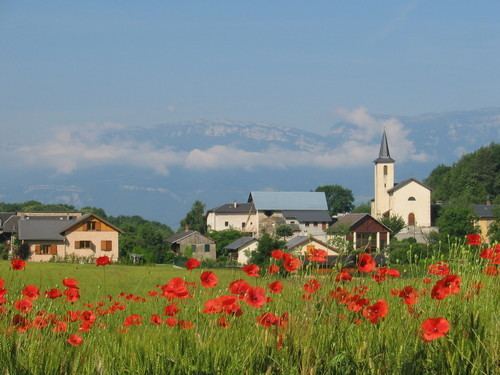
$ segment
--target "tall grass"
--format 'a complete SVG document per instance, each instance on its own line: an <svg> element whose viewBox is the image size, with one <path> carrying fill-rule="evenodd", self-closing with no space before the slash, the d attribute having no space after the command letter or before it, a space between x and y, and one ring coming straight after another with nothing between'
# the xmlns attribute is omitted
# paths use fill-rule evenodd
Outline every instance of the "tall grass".
<svg viewBox="0 0 500 375"><path fill-rule="evenodd" d="M241 270L212 270L219 276L219 285L213 289L203 289L199 283L200 270L187 271L164 267L139 267L112 265L107 268L105 288L103 270L91 265L53 264L28 264L25 271L11 271L7 262L0 263L0 277L4 279L8 293L4 312L0 317L0 373L5 374L168 374L172 373L191 374L424 374L499 374L500 332L499 312L500 300L498 278L482 274L483 262L469 246L459 245L452 248L447 260L453 272L462 278L461 292L440 301L431 299L429 293L421 296L412 315L400 298L391 295L391 290L411 285L420 290L429 290L433 286L422 282L429 261L422 259L400 268L403 277L377 283L368 276L358 276L342 286L350 290L360 286L369 286L366 296L372 303L383 298L389 303L389 315L377 324L372 324L333 299L328 293L342 284L334 282L336 273L317 273L314 267L283 279L284 291L277 295L268 294L273 299L259 310L242 303L243 315L239 317L228 316L229 328L221 328L217 323L218 316L202 313L204 301L228 293L227 286L231 280L243 278L251 284L265 287L280 276L247 277ZM63 277L73 277L81 282L81 300L72 305L62 299L50 300L42 296L35 301L33 311L26 315L31 321L42 310L61 318L69 310L89 310L85 303L91 303L93 311L98 300L107 305L116 300L126 305L126 310L98 317L90 332L79 333L84 340L82 346L72 347L66 341L70 333L78 333L79 322L69 323L67 333L53 333L51 324L43 329L32 328L20 333L13 328L12 320L16 312L12 305L26 284L36 284L42 291L59 286ZM170 303L165 298L148 296L148 292L172 278L179 276L197 284L191 288L192 298L175 302L182 308L177 318L194 322L193 329L152 325L149 321L151 314L163 314L164 307ZM423 342L420 330L422 321L431 317L445 317L452 326L447 336L431 342ZM267 311L279 314L289 312L289 323L286 328L264 327L257 324L257 317ZM320 281L321 289L308 300L304 300L302 285L312 277ZM131 314L141 314L144 324L123 329L124 318ZM132 302L118 295L122 292L142 296L147 302ZM475 294L479 282L483 287ZM437 255L431 262L440 260Z"/></svg>

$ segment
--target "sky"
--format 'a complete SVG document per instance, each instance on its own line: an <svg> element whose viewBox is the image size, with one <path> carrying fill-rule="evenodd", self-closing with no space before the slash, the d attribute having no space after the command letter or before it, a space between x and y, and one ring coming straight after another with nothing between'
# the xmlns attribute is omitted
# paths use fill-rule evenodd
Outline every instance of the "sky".
<svg viewBox="0 0 500 375"><path fill-rule="evenodd" d="M15 140L32 140L46 136L47 128L84 127L90 124L120 124L126 126L139 126L197 120L254 122L324 132L342 116L342 111L365 107L372 114L407 115L497 106L500 101L500 21L500 2L496 1L220 1L35 1L1 0L0 8L0 130Z"/></svg>

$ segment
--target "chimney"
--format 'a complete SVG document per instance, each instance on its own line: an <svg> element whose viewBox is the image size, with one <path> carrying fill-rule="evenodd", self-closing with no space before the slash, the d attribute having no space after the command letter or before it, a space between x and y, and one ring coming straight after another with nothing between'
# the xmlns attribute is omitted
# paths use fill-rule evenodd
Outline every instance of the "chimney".
<svg viewBox="0 0 500 375"><path fill-rule="evenodd" d="M233 207L236 208L237 208L238 203L235 201L233 203Z"/></svg>

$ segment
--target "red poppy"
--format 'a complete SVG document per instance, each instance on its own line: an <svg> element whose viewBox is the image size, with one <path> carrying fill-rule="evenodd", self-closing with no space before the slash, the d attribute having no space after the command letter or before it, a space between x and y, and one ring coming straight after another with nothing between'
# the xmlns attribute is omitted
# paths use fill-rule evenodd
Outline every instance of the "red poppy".
<svg viewBox="0 0 500 375"><path fill-rule="evenodd" d="M64 292L67 301L72 303L78 301L80 297L79 290L74 288L67 288Z"/></svg>
<svg viewBox="0 0 500 375"><path fill-rule="evenodd" d="M492 259L494 254L494 249L492 248L486 248L480 253L480 257L484 259Z"/></svg>
<svg viewBox="0 0 500 375"><path fill-rule="evenodd" d="M248 276L253 277L259 277L260 269L260 267L254 264L247 264L249 265L245 265L242 269Z"/></svg>
<svg viewBox="0 0 500 375"><path fill-rule="evenodd" d="M431 293L431 297L434 299L441 300L445 298L449 295L458 294L460 290L461 280L459 276L455 275L447 275L442 279L436 282L436 283L432 289Z"/></svg>
<svg viewBox="0 0 500 375"><path fill-rule="evenodd" d="M311 279L304 284L303 288L305 292L309 294L313 294L320 289L321 285L318 280L315 279Z"/></svg>
<svg viewBox="0 0 500 375"><path fill-rule="evenodd" d="M449 275L450 271L449 267L446 263L442 262L438 262L438 263L430 265L428 268L428 273L432 275L443 276Z"/></svg>
<svg viewBox="0 0 500 375"><path fill-rule="evenodd" d="M327 261L327 251L320 249L313 248L308 251L308 255L307 256L309 261L312 262L323 263Z"/></svg>
<svg viewBox="0 0 500 375"><path fill-rule="evenodd" d="M299 259L292 256L286 253L284 253L284 259L283 266L286 271L290 273L297 271L300 267L301 266L301 262ZM289 255L287 256L285 256L285 255Z"/></svg>
<svg viewBox="0 0 500 375"><path fill-rule="evenodd" d="M0 305L4 304L8 301L7 300L5 297L6 293L7 295L7 290L3 288L0 288Z"/></svg>
<svg viewBox="0 0 500 375"><path fill-rule="evenodd" d="M195 325L194 324L192 321L184 320L179 320L178 322L178 326L182 329L186 330L194 328Z"/></svg>
<svg viewBox="0 0 500 375"><path fill-rule="evenodd" d="M437 318L430 318L424 321L421 326L422 332L422 336L423 340L428 342L439 338L445 336L449 332L450 326L449 322L444 318L441 317Z"/></svg>
<svg viewBox="0 0 500 375"><path fill-rule="evenodd" d="M350 281L352 280L352 276L350 272L346 269L342 269L337 275L335 279L336 282L345 281Z"/></svg>
<svg viewBox="0 0 500 375"><path fill-rule="evenodd" d="M353 312L357 312L361 311L364 307L364 306L369 305L369 300L365 298L360 298L362 297L358 295L354 295L350 297L349 296L347 303L347 309Z"/></svg>
<svg viewBox="0 0 500 375"><path fill-rule="evenodd" d="M190 297L189 292L187 288L187 284L184 279L177 277L176 278L172 278L169 282L161 287L163 291L163 296L169 299L175 299L173 298L184 299Z"/></svg>
<svg viewBox="0 0 500 375"><path fill-rule="evenodd" d="M186 261L185 266L188 270L191 270L200 267L201 263L200 261L194 258L190 258Z"/></svg>
<svg viewBox="0 0 500 375"><path fill-rule="evenodd" d="M78 281L72 278L66 278L64 279L63 280L63 285L69 288L78 288Z"/></svg>
<svg viewBox="0 0 500 375"><path fill-rule="evenodd" d="M217 298L213 299L210 299L205 302L203 311L202 312L206 314L217 314L222 312L222 306L221 301Z"/></svg>
<svg viewBox="0 0 500 375"><path fill-rule="evenodd" d="M266 302L267 300L264 289L260 287L253 287L255 288L250 288L247 292L245 296L245 302L249 305L255 308L259 308L263 306Z"/></svg>
<svg viewBox="0 0 500 375"><path fill-rule="evenodd" d="M39 296L39 288L34 285L27 285L22 291L22 293L25 297L30 299L32 300L36 300Z"/></svg>
<svg viewBox="0 0 500 375"><path fill-rule="evenodd" d="M170 327L174 327L178 324L178 320L177 319L173 317L170 317L165 320L165 324L169 326Z"/></svg>
<svg viewBox="0 0 500 375"><path fill-rule="evenodd" d="M217 321L217 325L222 328L227 328L231 325L230 324L229 322L225 316L220 316Z"/></svg>
<svg viewBox="0 0 500 375"><path fill-rule="evenodd" d="M278 273L280 269L278 265L274 264L270 264L272 265L269 265L268 270L267 270L269 274L274 274Z"/></svg>
<svg viewBox="0 0 500 375"><path fill-rule="evenodd" d="M358 260L358 271L364 273L368 273L372 272L375 268L376 267L376 263L372 256L366 253L363 253L359 255Z"/></svg>
<svg viewBox="0 0 500 375"><path fill-rule="evenodd" d="M432 281L432 279L428 277L426 277L422 279L422 282L425 284L430 284Z"/></svg>
<svg viewBox="0 0 500 375"><path fill-rule="evenodd" d="M12 259L11 262L11 267L12 269L17 271L18 270L22 270L25 268L26 264L26 263L24 260L20 259Z"/></svg>
<svg viewBox="0 0 500 375"><path fill-rule="evenodd" d="M283 250L279 249L276 249L271 251L271 257L277 260L283 259L282 258L284 253Z"/></svg>
<svg viewBox="0 0 500 375"><path fill-rule="evenodd" d="M214 272L206 271L202 273L200 277L202 286L206 288L213 288L217 285L218 281L218 279Z"/></svg>
<svg viewBox="0 0 500 375"><path fill-rule="evenodd" d="M279 281L275 281L271 283L268 286L271 293L277 294L281 293L281 292L283 288L283 284Z"/></svg>
<svg viewBox="0 0 500 375"><path fill-rule="evenodd" d="M267 328L278 324L280 319L278 316L271 312L266 312L257 317L257 323Z"/></svg>
<svg viewBox="0 0 500 375"><path fill-rule="evenodd" d="M474 233L472 234L467 234L466 238L466 242L468 245L475 246L480 246L482 241L481 238L482 237L478 234Z"/></svg>
<svg viewBox="0 0 500 375"><path fill-rule="evenodd" d="M68 326L66 322L62 321L57 321L54 326L52 330L55 333L59 333L68 331L67 330L67 326Z"/></svg>
<svg viewBox="0 0 500 375"><path fill-rule="evenodd" d="M111 262L110 258L107 256L101 256L97 258L96 259L96 266L105 266L110 264Z"/></svg>
<svg viewBox="0 0 500 375"><path fill-rule="evenodd" d="M400 291L399 292L398 296L403 299L404 303L408 305L413 305L417 303L418 293L418 291L411 286L406 286Z"/></svg>
<svg viewBox="0 0 500 375"><path fill-rule="evenodd" d="M160 325L162 324L162 320L160 316L161 315L156 314L152 314L151 318L150 319L150 323L154 325Z"/></svg>
<svg viewBox="0 0 500 375"><path fill-rule="evenodd" d="M171 316L175 316L180 310L176 304L170 304L164 308L164 315Z"/></svg>
<svg viewBox="0 0 500 375"><path fill-rule="evenodd" d="M62 296L62 292L58 289L56 288L52 288L54 289L47 290L45 294L47 298L54 299L58 298Z"/></svg>
<svg viewBox="0 0 500 375"><path fill-rule="evenodd" d="M133 314L126 317L123 323L123 326L127 327L132 326L138 326L142 325L142 319L141 315L137 314Z"/></svg>
<svg viewBox="0 0 500 375"><path fill-rule="evenodd" d="M240 296L242 299L246 294L247 292L251 287L246 281L242 279L238 279L231 282L229 286L229 290L231 294L235 294Z"/></svg>
<svg viewBox="0 0 500 375"><path fill-rule="evenodd" d="M368 306L363 309L363 316L372 323L376 324L388 314L388 305L386 301L384 300L378 300L374 305Z"/></svg>
<svg viewBox="0 0 500 375"><path fill-rule="evenodd" d="M30 299L28 299L24 298L26 299L19 300L14 303L14 307L19 311L22 313L29 313L32 309L33 305Z"/></svg>
<svg viewBox="0 0 500 375"><path fill-rule="evenodd" d="M83 343L83 339L79 335L73 334L68 337L67 342L68 343L71 345L76 347L81 345Z"/></svg>

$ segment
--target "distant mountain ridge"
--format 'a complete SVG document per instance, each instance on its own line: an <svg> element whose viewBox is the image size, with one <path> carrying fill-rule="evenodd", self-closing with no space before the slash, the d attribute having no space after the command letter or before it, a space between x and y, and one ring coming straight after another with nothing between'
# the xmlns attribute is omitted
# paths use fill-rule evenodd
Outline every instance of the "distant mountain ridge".
<svg viewBox="0 0 500 375"><path fill-rule="evenodd" d="M102 207L112 215L135 214L163 222L175 228L194 200L199 199L206 203L208 208L233 200L245 200L250 190L312 190L319 185L336 183L352 189L358 201L368 201L373 195L373 160L377 154L381 128L387 126L389 145L392 155L396 160L396 177L398 181L410 177L425 179L437 164L451 164L463 154L500 139L500 108L409 116L367 116L362 110L334 124L324 135L300 129L275 127L263 124L201 121L130 128L121 126L97 127L95 132L74 131L60 133L54 146L71 145L77 154L67 170L57 170L58 164L53 164L52 154L41 152L53 146L50 137L26 149L15 148L10 142L2 142L11 157L2 167L3 178L0 184L0 201L12 202L33 199L48 202ZM33 152L33 157L29 164L20 164L24 153ZM164 163L164 168L153 168Z"/></svg>

